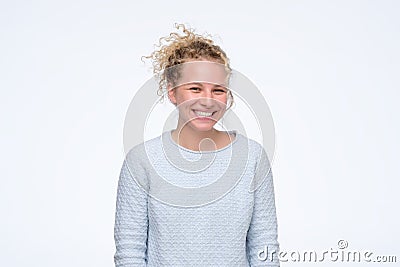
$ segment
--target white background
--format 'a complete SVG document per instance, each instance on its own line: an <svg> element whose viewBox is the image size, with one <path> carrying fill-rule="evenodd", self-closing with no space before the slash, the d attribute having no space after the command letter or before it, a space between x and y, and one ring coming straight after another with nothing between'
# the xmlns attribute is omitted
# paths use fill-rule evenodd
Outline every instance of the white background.
<svg viewBox="0 0 400 267"><path fill-rule="evenodd" d="M122 137L125 113L135 93L151 75L150 66L142 63L139 58L150 53L158 39L172 31L174 22L188 23L200 33L209 32L230 56L232 67L249 77L261 90L268 103L274 118L277 142L273 167L281 251L314 250L320 253L331 248L336 249L338 240L343 239L349 242L349 250L368 250L377 255L396 255L399 261L400 222L398 213L400 177L398 168L399 130L400 5L398 1L248 1L237 3L229 1L153 1L137 3L133 1L2 1L0 5L0 111L1 117L0 266L113 266L114 243L113 230L117 181L124 154ZM349 264L326 261L312 266L364 266L365 263ZM307 266L311 264L288 261L284 266ZM367 266L383 266L371 263Z"/></svg>

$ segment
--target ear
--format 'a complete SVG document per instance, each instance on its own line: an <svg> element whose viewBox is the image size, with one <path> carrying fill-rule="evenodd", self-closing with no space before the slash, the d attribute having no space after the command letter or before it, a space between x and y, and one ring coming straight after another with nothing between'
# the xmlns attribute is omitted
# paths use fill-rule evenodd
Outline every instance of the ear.
<svg viewBox="0 0 400 267"><path fill-rule="evenodd" d="M233 104L234 100L233 95L231 90L229 90L227 104L228 107L225 109L227 110L231 108ZM229 107L228 105L229 102Z"/></svg>
<svg viewBox="0 0 400 267"><path fill-rule="evenodd" d="M168 82L167 88L168 92L168 96L172 104L174 104L176 106L177 101L176 100L175 93L175 89L170 82L169 84Z"/></svg>

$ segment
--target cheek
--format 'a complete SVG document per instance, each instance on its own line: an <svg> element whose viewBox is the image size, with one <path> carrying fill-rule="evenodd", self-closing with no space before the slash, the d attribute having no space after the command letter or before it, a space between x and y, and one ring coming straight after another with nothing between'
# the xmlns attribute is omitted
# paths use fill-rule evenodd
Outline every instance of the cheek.
<svg viewBox="0 0 400 267"><path fill-rule="evenodd" d="M189 99L188 94L185 92L181 90L177 90L175 93L175 97L177 101L177 102L182 103Z"/></svg>
<svg viewBox="0 0 400 267"><path fill-rule="evenodd" d="M178 107L181 109L186 109L190 107L196 100L195 98L189 97L186 95L180 95L180 96L176 98Z"/></svg>
<svg viewBox="0 0 400 267"><path fill-rule="evenodd" d="M218 105L222 106L226 106L228 100L228 96L226 95L216 98Z"/></svg>

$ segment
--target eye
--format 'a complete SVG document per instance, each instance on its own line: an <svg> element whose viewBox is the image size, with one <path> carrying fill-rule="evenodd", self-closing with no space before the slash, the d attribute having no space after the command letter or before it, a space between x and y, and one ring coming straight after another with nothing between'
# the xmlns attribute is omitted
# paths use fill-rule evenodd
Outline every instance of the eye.
<svg viewBox="0 0 400 267"><path fill-rule="evenodd" d="M216 89L213 91L217 94L222 94L226 93L226 90L224 89Z"/></svg>
<svg viewBox="0 0 400 267"><path fill-rule="evenodd" d="M198 87L191 87L188 89L194 92L200 92L201 89Z"/></svg>

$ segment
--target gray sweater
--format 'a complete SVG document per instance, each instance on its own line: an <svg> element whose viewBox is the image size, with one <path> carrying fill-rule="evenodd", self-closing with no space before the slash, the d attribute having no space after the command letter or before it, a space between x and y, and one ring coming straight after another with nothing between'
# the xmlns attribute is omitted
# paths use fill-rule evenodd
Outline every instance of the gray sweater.
<svg viewBox="0 0 400 267"><path fill-rule="evenodd" d="M180 146L172 140L171 132L168 131L157 137L134 147L127 154L123 163L119 178L117 193L114 233L116 251L114 256L115 266L266 266L279 266L278 254L279 246L277 239L277 222L274 196L273 179L269 161L263 148L260 144L235 131L231 131L236 138L226 147L212 151L193 151Z"/></svg>

